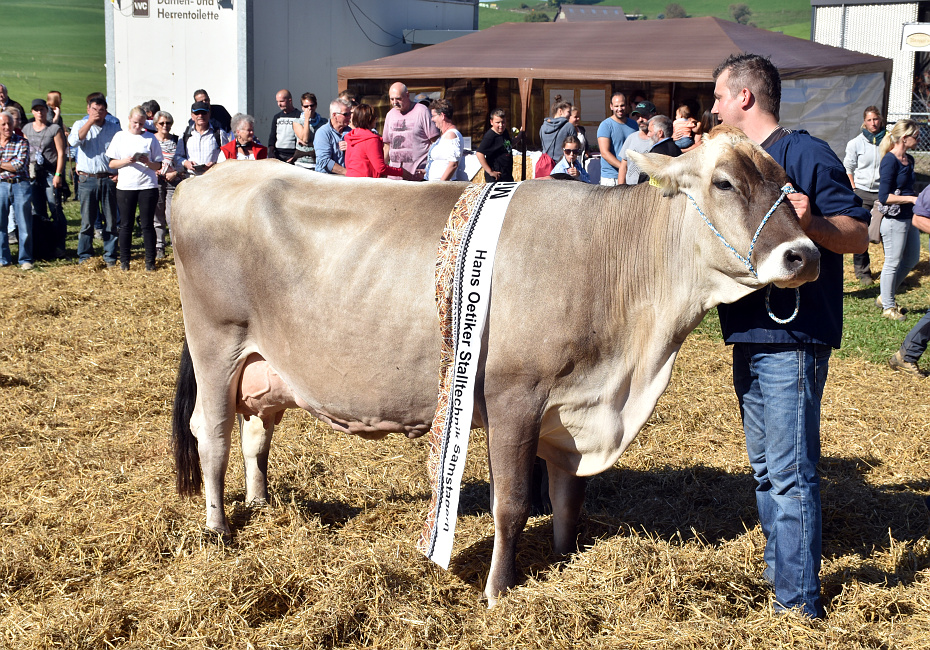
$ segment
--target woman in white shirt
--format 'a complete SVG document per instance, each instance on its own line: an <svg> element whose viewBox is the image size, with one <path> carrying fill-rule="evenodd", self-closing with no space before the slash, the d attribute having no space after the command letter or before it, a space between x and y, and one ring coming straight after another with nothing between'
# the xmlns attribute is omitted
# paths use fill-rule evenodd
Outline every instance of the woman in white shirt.
<svg viewBox="0 0 930 650"><path fill-rule="evenodd" d="M158 199L158 187L157 172L162 166L163 155L159 142L152 134L145 131L144 126L147 117L140 106L131 108L127 130L116 133L105 152L110 159L110 168L118 170L117 187L117 204L120 216L119 235L119 251L122 271L129 271L132 236L137 206L142 231L146 271L155 271L156 239L154 225L154 215Z"/></svg>
<svg viewBox="0 0 930 650"><path fill-rule="evenodd" d="M464 168L463 136L456 128L452 120L453 111L451 103L443 98L432 102L430 108L433 122L439 130L441 135L432 146L429 151L425 175L425 180L455 180L468 181Z"/></svg>

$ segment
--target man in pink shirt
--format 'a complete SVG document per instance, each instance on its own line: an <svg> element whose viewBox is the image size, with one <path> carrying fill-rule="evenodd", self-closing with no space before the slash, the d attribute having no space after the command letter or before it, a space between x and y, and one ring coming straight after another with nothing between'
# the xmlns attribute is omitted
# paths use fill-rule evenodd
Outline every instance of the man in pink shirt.
<svg viewBox="0 0 930 650"><path fill-rule="evenodd" d="M383 135L385 160L388 165L402 168L413 174L417 169L425 166L430 145L440 136L438 128L432 123L430 110L424 105L411 102L407 88L403 83L397 82L389 88L389 98L392 108L386 116Z"/></svg>

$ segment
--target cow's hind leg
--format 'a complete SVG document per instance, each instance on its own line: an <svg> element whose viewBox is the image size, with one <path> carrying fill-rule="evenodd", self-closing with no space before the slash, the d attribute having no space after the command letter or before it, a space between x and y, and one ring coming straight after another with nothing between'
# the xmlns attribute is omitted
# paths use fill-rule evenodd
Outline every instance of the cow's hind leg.
<svg viewBox="0 0 930 650"><path fill-rule="evenodd" d="M233 351L236 347L233 341L224 345L215 338L209 342L208 353L202 353L189 338L190 347L197 379L197 397L190 421L192 432L197 440L197 447L202 472L206 510L206 527L227 539L231 532L224 509L225 476L227 471L230 451L232 430L236 420L235 405L236 380L239 370L239 363Z"/></svg>
<svg viewBox="0 0 930 650"><path fill-rule="evenodd" d="M267 478L269 453L274 427L274 418L268 418L266 422L256 415L246 419L239 415L241 446L244 464L246 491L245 504L254 506L267 505L268 497L268 485Z"/></svg>
<svg viewBox="0 0 930 650"><path fill-rule="evenodd" d="M495 527L495 537L491 565L485 590L490 606L495 604L500 596L516 584L516 550L518 541L528 519L530 511L530 489L532 470L536 452L536 436L526 432L525 436L500 433L501 429L491 425L489 431L488 442L493 495L492 504Z"/></svg>
<svg viewBox="0 0 930 650"><path fill-rule="evenodd" d="M553 521L554 553L561 555L569 554L577 550L577 524L585 497L586 479L574 475L559 468L553 463L548 463L549 483L549 494L552 505Z"/></svg>

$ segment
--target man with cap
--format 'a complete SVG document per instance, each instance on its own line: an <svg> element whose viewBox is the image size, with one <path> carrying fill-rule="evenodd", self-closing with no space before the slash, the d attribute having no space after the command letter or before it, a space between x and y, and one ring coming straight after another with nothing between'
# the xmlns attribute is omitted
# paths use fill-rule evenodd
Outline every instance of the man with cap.
<svg viewBox="0 0 930 650"><path fill-rule="evenodd" d="M64 130L57 124L48 121L49 110L46 100L40 98L33 100L31 107L33 120L24 125L22 131L30 146L30 171L32 198L33 231L35 235L33 251L36 256L61 258L65 255L66 223L61 206L61 190L67 157L67 146Z"/></svg>
<svg viewBox="0 0 930 650"><path fill-rule="evenodd" d="M174 159L174 166L191 175L201 175L217 162L221 147L230 140L230 135L220 129L214 128L210 121L210 105L203 101L196 101L191 107L191 118L193 122L193 128L179 139Z"/></svg>
<svg viewBox="0 0 930 650"><path fill-rule="evenodd" d="M638 130L627 137L620 152L620 166L618 170L619 178L624 179L626 184L633 185L640 183L641 170L629 157L627 152L632 151L643 153L648 153L655 144L648 134L649 121L656 113L656 106L650 101L640 101L631 112L631 117L638 123Z"/></svg>

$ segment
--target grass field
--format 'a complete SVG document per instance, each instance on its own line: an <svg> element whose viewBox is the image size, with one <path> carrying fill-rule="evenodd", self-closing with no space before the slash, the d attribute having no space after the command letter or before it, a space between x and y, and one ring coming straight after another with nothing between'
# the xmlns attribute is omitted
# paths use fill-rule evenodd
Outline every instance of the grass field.
<svg viewBox="0 0 930 650"><path fill-rule="evenodd" d="M758 27L775 31L780 31L788 35L806 39L810 39L810 26L811 10L810 3L805 0L747 0L744 4L748 5L753 13L751 19ZM555 8L547 6L547 2L537 2L533 0L497 0L496 4L498 9L481 8L479 14L479 24L482 29L502 22L520 22L524 20L524 11L521 5L546 13L551 21L555 16ZM594 6L622 6L627 14L644 14L648 20L657 19L659 14L663 14L669 2L665 0L603 0ZM693 17L712 16L732 20L729 12L730 0L682 0L679 4Z"/></svg>
<svg viewBox="0 0 930 650"><path fill-rule="evenodd" d="M84 98L92 91L106 92L104 5L100 0L0 0L0 81L8 87L10 97L22 104L28 113L33 99L44 98L49 90L59 90L63 97L62 113L68 126L86 112Z"/></svg>

